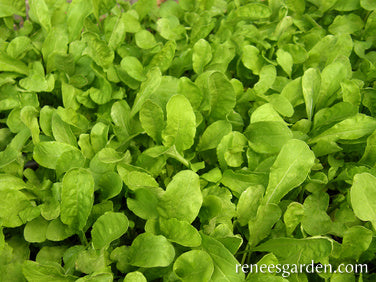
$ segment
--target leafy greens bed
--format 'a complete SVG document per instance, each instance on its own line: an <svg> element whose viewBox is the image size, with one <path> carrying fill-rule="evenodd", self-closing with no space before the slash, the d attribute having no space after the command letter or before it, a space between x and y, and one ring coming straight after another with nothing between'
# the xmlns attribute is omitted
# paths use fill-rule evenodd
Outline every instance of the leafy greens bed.
<svg viewBox="0 0 376 282"><path fill-rule="evenodd" d="M374 281L376 250L375 228L376 224L376 2L372 0L281 0L259 1L193 0L167 1L158 8L154 0L141 0L131 6L128 2L109 0L72 0L29 0L30 10L26 13L24 0L0 0L0 281L244 281L356 281ZM342 263L368 263L368 274L292 274L287 278L280 275L236 272L236 264L306 264L312 262L331 265L335 268Z"/></svg>

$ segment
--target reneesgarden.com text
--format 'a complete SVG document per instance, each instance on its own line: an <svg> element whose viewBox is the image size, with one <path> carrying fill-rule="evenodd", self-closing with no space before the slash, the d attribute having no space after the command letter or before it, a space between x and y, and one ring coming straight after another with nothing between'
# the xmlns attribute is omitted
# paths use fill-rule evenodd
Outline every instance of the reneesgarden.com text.
<svg viewBox="0 0 376 282"><path fill-rule="evenodd" d="M245 273L258 273L281 274L284 278L288 277L292 274L299 273L359 273L368 273L368 264L340 264L336 269L330 264L316 264L312 260L310 264L268 264L270 265L262 264L261 265L255 264L236 264L236 273L242 272Z"/></svg>

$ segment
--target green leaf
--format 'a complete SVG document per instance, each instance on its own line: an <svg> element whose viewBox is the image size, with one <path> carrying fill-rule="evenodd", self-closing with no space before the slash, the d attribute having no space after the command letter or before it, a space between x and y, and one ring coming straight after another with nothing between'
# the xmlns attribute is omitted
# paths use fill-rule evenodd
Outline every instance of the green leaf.
<svg viewBox="0 0 376 282"><path fill-rule="evenodd" d="M262 56L259 56L260 51L254 46L250 45L247 45L243 47L241 59L245 67L251 70L255 75L259 75L261 69L263 65L263 61L261 57Z"/></svg>
<svg viewBox="0 0 376 282"><path fill-rule="evenodd" d="M260 95L264 94L267 90L271 88L274 83L277 74L276 72L276 68L272 65L266 65L261 68L259 76L260 77L258 82L254 85L254 89L256 93Z"/></svg>
<svg viewBox="0 0 376 282"><path fill-rule="evenodd" d="M188 223L184 221L180 221L175 218L167 219L159 218L159 227L162 235L166 237L170 241L174 242L180 245L188 247L197 247L201 245L201 238L197 230L193 226Z"/></svg>
<svg viewBox="0 0 376 282"><path fill-rule="evenodd" d="M144 276L141 272L135 271L127 274L124 279L123 282L147 282L146 278Z"/></svg>
<svg viewBox="0 0 376 282"><path fill-rule="evenodd" d="M34 107L30 106L25 106L27 107L22 108L20 115L22 122L29 128L32 135L33 143L36 144L40 142L40 138L39 137L40 131L37 117L39 113Z"/></svg>
<svg viewBox="0 0 376 282"><path fill-rule="evenodd" d="M49 223L45 219L40 216L35 219L29 222L25 225L24 232L24 237L26 241L33 243L40 243L45 241L46 239L46 234Z"/></svg>
<svg viewBox="0 0 376 282"><path fill-rule="evenodd" d="M268 18L271 16L271 11L268 6L262 4L256 3L251 3L249 4L243 5L236 9L236 16L242 19L252 20L256 20Z"/></svg>
<svg viewBox="0 0 376 282"><path fill-rule="evenodd" d="M5 72L14 72L25 75L28 75L28 67L21 61L15 59L11 57L4 53L5 52L0 51L0 71Z"/></svg>
<svg viewBox="0 0 376 282"><path fill-rule="evenodd" d="M146 132L152 139L158 143L161 143L162 139L162 131L165 126L164 113L160 106L148 99L141 108L139 116L140 116L140 121L143 128Z"/></svg>
<svg viewBox="0 0 376 282"><path fill-rule="evenodd" d="M25 6L23 1L21 0L9 2L5 0L0 2L0 18L12 16L14 15L25 16Z"/></svg>
<svg viewBox="0 0 376 282"><path fill-rule="evenodd" d="M329 31L333 34L337 34L341 33L343 34L347 33L352 34L357 32L361 30L364 26L364 24L361 18L357 15L353 14L348 14L350 15L343 15L336 16L336 17L333 22L329 27Z"/></svg>
<svg viewBox="0 0 376 282"><path fill-rule="evenodd" d="M161 71L157 68L152 68L147 74L147 79L141 84L140 91L138 92L133 105L130 115L133 116L138 112L139 112L142 106L145 102L154 92L157 89L161 82Z"/></svg>
<svg viewBox="0 0 376 282"><path fill-rule="evenodd" d="M244 272L238 272L234 271L234 267L238 264L238 262L226 247L224 247L222 243L211 237L201 233L202 241L202 245L203 251L207 252L210 256L214 264L214 271L211 277L211 281L231 281L235 282L244 280Z"/></svg>
<svg viewBox="0 0 376 282"><path fill-rule="evenodd" d="M364 164L371 166L373 166L376 162L376 132L374 131L367 139L367 144L364 153L362 157L359 161L359 163Z"/></svg>
<svg viewBox="0 0 376 282"><path fill-rule="evenodd" d="M135 41L137 46L142 49L150 49L156 46L157 44L157 43L152 33L147 30L139 30L135 35Z"/></svg>
<svg viewBox="0 0 376 282"><path fill-rule="evenodd" d="M68 32L69 36L69 41L74 41L72 40L80 39L79 38L81 34L85 18L92 13L92 6L90 5L90 1L80 0L74 0L69 6L67 13Z"/></svg>
<svg viewBox="0 0 376 282"><path fill-rule="evenodd" d="M34 160L43 166L52 169L56 169L56 166L59 159L65 152L71 151L75 151L80 152L77 148L72 146L68 144L52 141L48 141L50 142L41 142L35 145L33 154Z"/></svg>
<svg viewBox="0 0 376 282"><path fill-rule="evenodd" d="M240 195L236 210L237 214L237 219L239 223L243 226L247 225L250 220L256 217L258 208L265 190L263 186L259 185L255 186L252 186L248 188L243 192Z"/></svg>
<svg viewBox="0 0 376 282"><path fill-rule="evenodd" d="M269 181L265 194L263 202L266 203L277 203L290 191L304 182L314 163L315 157L313 152L311 151L306 143L300 140L292 139L283 146L274 163L270 170Z"/></svg>
<svg viewBox="0 0 376 282"><path fill-rule="evenodd" d="M201 39L195 43L193 47L192 61L193 65L193 70L198 74L202 73L204 69L205 66L211 61L212 57L212 53L210 44L205 40Z"/></svg>
<svg viewBox="0 0 376 282"><path fill-rule="evenodd" d="M285 143L286 144L293 136L291 130L284 124L280 122L272 121L263 121L251 123L244 133L247 138L248 138L250 147L256 152L266 154L274 154L279 152Z"/></svg>
<svg viewBox="0 0 376 282"><path fill-rule="evenodd" d="M57 113L53 113L52 115L51 124L52 132L53 136L57 142L65 143L73 146L77 146L76 136L74 135L70 126L70 125L64 122Z"/></svg>
<svg viewBox="0 0 376 282"><path fill-rule="evenodd" d="M254 249L254 251L271 252L278 258L279 263L286 264L284 263L291 264L296 263L305 264L313 262L319 262L327 258L331 254L332 250L332 242L328 238L320 237L313 237L311 238L298 239L294 238L278 238L272 239L260 245Z"/></svg>
<svg viewBox="0 0 376 282"><path fill-rule="evenodd" d="M55 219L51 221L50 221L47 228L46 233L46 239L50 240L51 241L62 241L68 238L74 234L74 232L66 225L62 223L60 219Z"/></svg>
<svg viewBox="0 0 376 282"><path fill-rule="evenodd" d="M282 49L278 49L277 54L276 52L277 58L277 62L288 75L290 78L291 76L293 63L293 59L290 53Z"/></svg>
<svg viewBox="0 0 376 282"><path fill-rule="evenodd" d="M249 230L249 239L248 243L251 247L255 247L255 246L269 235L275 223L280 219L281 215L281 209L275 204L271 204L267 203L269 204L259 206L255 217L250 219L248 224Z"/></svg>
<svg viewBox="0 0 376 282"><path fill-rule="evenodd" d="M147 79L146 78L142 64L139 61L136 57L126 56L128 57L124 57L121 62L121 66L128 74L131 77L138 81L144 81Z"/></svg>
<svg viewBox="0 0 376 282"><path fill-rule="evenodd" d="M360 3L361 7L367 10L376 10L376 3L374 1L370 0L360 0Z"/></svg>
<svg viewBox="0 0 376 282"><path fill-rule="evenodd" d="M138 14L133 13L132 14L130 10L129 12L122 14L121 21L124 23L125 27L125 31L130 33L134 33L138 32L141 28L139 20L136 16Z"/></svg>
<svg viewBox="0 0 376 282"><path fill-rule="evenodd" d="M47 31L49 31L51 27L51 15L48 7L45 1L46 0L31 0L29 1L30 9L30 14L31 18L35 20L38 23Z"/></svg>
<svg viewBox="0 0 376 282"><path fill-rule="evenodd" d="M320 141L326 141L349 140L354 140L371 134L376 128L376 120L372 117L359 113L354 116L346 119L338 123L322 133L315 137L310 140L310 143L316 143Z"/></svg>
<svg viewBox="0 0 376 282"><path fill-rule="evenodd" d="M33 282L43 282L54 281L58 282L71 281L76 281L77 277L72 276L64 274L64 270L60 265L56 264L42 264L32 261L28 260L23 263L22 272L28 281Z"/></svg>
<svg viewBox="0 0 376 282"><path fill-rule="evenodd" d="M179 152L183 152L185 150L190 148L193 144L196 131L196 118L192 108L187 98L181 95L176 95L171 98L167 104L166 108L167 116L167 123L165 128L162 133L163 143L166 147L170 147L174 145Z"/></svg>
<svg viewBox="0 0 376 282"><path fill-rule="evenodd" d="M200 151L204 151L213 149L217 148L223 137L230 133L233 130L230 122L222 120L218 120L208 126L203 133L197 146L197 150Z"/></svg>
<svg viewBox="0 0 376 282"><path fill-rule="evenodd" d="M122 213L110 212L106 212L104 215L100 216L97 220L93 225L91 233L92 237L93 243L94 248L99 249L107 246L113 241L119 238L127 231L129 223L127 217Z"/></svg>
<svg viewBox="0 0 376 282"><path fill-rule="evenodd" d="M0 190L0 219L2 226L7 227L15 227L20 226L25 223L20 219L19 213L27 208L32 206L32 205L24 194L21 192L8 187Z"/></svg>
<svg viewBox="0 0 376 282"><path fill-rule="evenodd" d="M150 233L142 233L135 238L132 243L129 250L129 263L134 266L149 268L156 267L167 267L172 263L175 256L175 251L173 246L168 241L164 236L160 235L154 235Z"/></svg>
<svg viewBox="0 0 376 282"><path fill-rule="evenodd" d="M219 72L213 72L208 78L208 88L210 103L210 120L214 121L217 120L221 120L225 119L226 115L232 111L236 103L236 95L233 87L231 83L225 76L225 75Z"/></svg>
<svg viewBox="0 0 376 282"><path fill-rule="evenodd" d="M191 223L197 216L201 207L203 199L200 187L199 178L197 174L192 171L184 170L176 174L168 185L165 192L161 198L158 207L158 211L160 215L166 218L174 218Z"/></svg>
<svg viewBox="0 0 376 282"><path fill-rule="evenodd" d="M305 102L307 115L309 119L311 121L315 111L315 107L317 102L320 90L321 82L321 77L319 71L316 69L311 68L307 70L306 70L302 78L302 86L303 94Z"/></svg>
<svg viewBox="0 0 376 282"><path fill-rule="evenodd" d="M354 175L353 183L350 192L351 200L351 204L355 214L358 218L364 221L371 221L374 226L376 223L376 207L374 199L376 196L376 177L368 173L363 173Z"/></svg>
<svg viewBox="0 0 376 282"><path fill-rule="evenodd" d="M243 157L243 153L247 144L247 140L245 136L237 131L233 131L223 137L221 141L218 145L216 150L219 163L222 168L227 168L227 166L234 167L240 167L244 161Z"/></svg>
<svg viewBox="0 0 376 282"><path fill-rule="evenodd" d="M293 203L290 203L285 212L283 218L283 220L286 226L286 234L288 235L292 235L297 226L301 221L303 217L304 213L304 209L302 204L295 202L291 202Z"/></svg>
<svg viewBox="0 0 376 282"><path fill-rule="evenodd" d="M372 231L362 226L353 226L346 230L344 234L340 252L341 259L353 259L358 260L362 253L364 253L369 247L371 243L372 239Z"/></svg>
<svg viewBox="0 0 376 282"><path fill-rule="evenodd" d="M127 197L127 205L130 210L135 214L141 218L146 219L154 219L159 217L158 210L157 210L160 198L161 198L163 191L161 188L156 188L146 187L144 188L138 188L134 193L134 198Z"/></svg>
<svg viewBox="0 0 376 282"><path fill-rule="evenodd" d="M175 262L173 267L174 271L179 278L183 281L209 281L214 271L214 266L213 261L208 253L204 251L200 250L194 250L184 253L178 257Z"/></svg>
<svg viewBox="0 0 376 282"><path fill-rule="evenodd" d="M92 175L85 169L80 168L78 169L73 169L66 173L62 181L61 200L61 221L76 230L81 230L85 225L92 208L94 197L94 181Z"/></svg>
<svg viewBox="0 0 376 282"><path fill-rule="evenodd" d="M86 48L84 53L86 53L94 60L96 64L106 69L110 67L110 66L113 62L115 56L113 50L108 46L106 42L98 38L99 37L95 34L90 32L87 32L82 35L84 41L87 43L88 47ZM81 1L84 2L83 0Z"/></svg>

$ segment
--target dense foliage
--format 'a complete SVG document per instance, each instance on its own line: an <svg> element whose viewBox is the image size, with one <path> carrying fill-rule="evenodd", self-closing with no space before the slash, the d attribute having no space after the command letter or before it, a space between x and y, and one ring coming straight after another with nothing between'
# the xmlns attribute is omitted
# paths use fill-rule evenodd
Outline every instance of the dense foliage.
<svg viewBox="0 0 376 282"><path fill-rule="evenodd" d="M0 281L237 281L356 281L375 281L376 229L376 5L375 0L234 0L191 0L167 1L158 8L154 0L141 0L133 5L121 0L29 0L30 10L26 11L24 0L0 1ZM367 263L369 274L292 274L287 279L278 274L235 273L236 263L280 264L309 263L331 263L335 268L342 263Z"/></svg>

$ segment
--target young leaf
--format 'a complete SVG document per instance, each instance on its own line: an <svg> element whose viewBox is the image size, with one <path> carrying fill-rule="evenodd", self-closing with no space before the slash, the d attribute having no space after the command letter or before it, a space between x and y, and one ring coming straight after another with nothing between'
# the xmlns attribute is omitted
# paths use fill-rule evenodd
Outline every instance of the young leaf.
<svg viewBox="0 0 376 282"><path fill-rule="evenodd" d="M127 217L123 213L107 212L99 217L93 225L91 233L92 237L93 243L94 248L100 249L109 245L113 241L119 238L127 231L129 223Z"/></svg>
<svg viewBox="0 0 376 282"><path fill-rule="evenodd" d="M92 208L94 197L94 181L92 175L85 169L80 168L78 169L73 169L66 173L62 181L61 200L61 221L76 230L82 230L86 223Z"/></svg>
<svg viewBox="0 0 376 282"><path fill-rule="evenodd" d="M167 267L172 263L175 256L175 251L173 246L168 241L164 236L160 235L154 235L150 233L142 233L134 239L130 247L129 252L129 263L134 266L149 268L156 267Z"/></svg>
<svg viewBox="0 0 376 282"><path fill-rule="evenodd" d="M175 262L173 267L174 271L179 278L183 281L209 281L214 271L214 265L212 260L209 254L204 251L198 250L193 250L182 254L182 255L177 258Z"/></svg>
<svg viewBox="0 0 376 282"><path fill-rule="evenodd" d="M158 207L158 211L160 215L166 218L174 218L191 223L197 216L202 204L203 199L200 188L199 178L197 174L192 171L187 170L181 171L174 176L172 181L168 185L165 192L161 198Z"/></svg>
<svg viewBox="0 0 376 282"><path fill-rule="evenodd" d="M191 106L187 98L181 95L176 95L171 98L167 104L166 108L167 114L167 123L165 128L162 133L163 143L166 147L170 147L174 145L179 152L183 152L185 150L190 148L193 144L196 131L196 120L195 115Z"/></svg>
<svg viewBox="0 0 376 282"><path fill-rule="evenodd" d="M265 203L277 203L290 191L304 182L314 163L315 157L313 152L311 151L306 143L300 140L292 139L285 144L282 148L270 170L269 181L263 201Z"/></svg>

